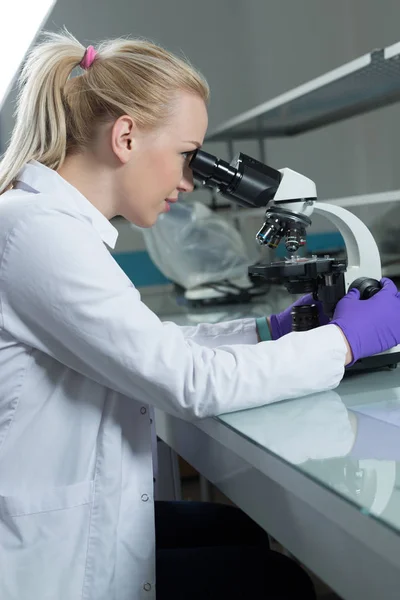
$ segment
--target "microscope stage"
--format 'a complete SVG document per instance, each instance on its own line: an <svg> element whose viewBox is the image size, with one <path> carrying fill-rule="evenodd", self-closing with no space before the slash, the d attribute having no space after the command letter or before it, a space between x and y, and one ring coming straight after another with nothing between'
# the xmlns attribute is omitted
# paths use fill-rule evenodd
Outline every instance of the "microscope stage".
<svg viewBox="0 0 400 600"><path fill-rule="evenodd" d="M346 261L327 257L321 258L315 257L307 258L293 257L284 260L262 264L257 264L250 266L248 271L250 275L262 277L268 280L279 282L284 282L288 280L301 282L315 282L320 276L332 275L342 273L346 270Z"/></svg>

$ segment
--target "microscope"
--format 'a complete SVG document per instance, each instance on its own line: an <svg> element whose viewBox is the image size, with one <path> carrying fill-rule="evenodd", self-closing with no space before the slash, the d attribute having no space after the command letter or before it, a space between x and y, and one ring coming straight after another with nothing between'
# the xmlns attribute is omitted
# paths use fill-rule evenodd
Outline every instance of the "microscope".
<svg viewBox="0 0 400 600"><path fill-rule="evenodd" d="M332 318L336 304L351 288L358 288L361 299L368 299L381 289L381 263L378 247L369 229L359 218L344 208L317 201L316 186L312 180L288 168L277 170L241 152L229 163L201 150L196 150L190 162L194 179L203 185L215 189L223 196L247 208L266 208L264 223L256 235L257 243L275 249L283 242L288 254L286 259L263 264L249 266L249 275L262 278L271 282L283 284L290 294L312 293L315 300L321 302L325 316ZM323 215L334 224L343 237L346 251L346 260L327 256L306 258L298 256L297 251L306 244L306 233L312 222L311 218L314 213ZM360 361L355 365L356 369L394 367L400 362L400 346L389 351ZM300 323L298 330L304 330L316 325L317 311L315 307L299 307L297 314L292 316L294 322Z"/></svg>

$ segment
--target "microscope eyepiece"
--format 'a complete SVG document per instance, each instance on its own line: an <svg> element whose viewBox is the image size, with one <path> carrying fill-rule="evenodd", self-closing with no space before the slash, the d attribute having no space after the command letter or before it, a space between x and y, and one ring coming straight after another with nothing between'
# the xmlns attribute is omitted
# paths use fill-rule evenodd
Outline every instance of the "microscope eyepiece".
<svg viewBox="0 0 400 600"><path fill-rule="evenodd" d="M226 162L210 154L200 150L197 150L193 156L189 164L190 168L192 169L194 178L209 187L215 187L221 190L230 188L234 183L235 177L237 177L237 170L233 168Z"/></svg>
<svg viewBox="0 0 400 600"><path fill-rule="evenodd" d="M212 155L201 150L196 150L189 164L195 179L204 185L215 188L224 196L234 200L243 206L252 207L265 207L274 196L279 186L282 176L280 172L240 152L230 164Z"/></svg>

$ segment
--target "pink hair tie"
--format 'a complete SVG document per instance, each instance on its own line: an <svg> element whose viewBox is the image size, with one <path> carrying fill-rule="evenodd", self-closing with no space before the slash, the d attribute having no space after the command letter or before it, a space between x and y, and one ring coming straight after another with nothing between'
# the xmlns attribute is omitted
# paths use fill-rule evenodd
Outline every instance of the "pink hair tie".
<svg viewBox="0 0 400 600"><path fill-rule="evenodd" d="M88 46L86 50L83 58L81 62L80 63L80 67L85 70L89 69L93 63L93 62L97 55L97 52L94 47L90 45L91 46Z"/></svg>

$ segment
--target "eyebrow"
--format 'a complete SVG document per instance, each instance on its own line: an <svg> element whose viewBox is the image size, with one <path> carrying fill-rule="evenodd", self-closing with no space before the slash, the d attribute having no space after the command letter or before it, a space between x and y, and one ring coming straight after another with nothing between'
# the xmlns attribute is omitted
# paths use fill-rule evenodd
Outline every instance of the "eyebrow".
<svg viewBox="0 0 400 600"><path fill-rule="evenodd" d="M199 142L195 141L186 140L183 142L188 143L190 143L195 145L198 148L202 147L201 146L201 144Z"/></svg>

